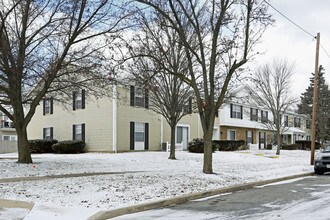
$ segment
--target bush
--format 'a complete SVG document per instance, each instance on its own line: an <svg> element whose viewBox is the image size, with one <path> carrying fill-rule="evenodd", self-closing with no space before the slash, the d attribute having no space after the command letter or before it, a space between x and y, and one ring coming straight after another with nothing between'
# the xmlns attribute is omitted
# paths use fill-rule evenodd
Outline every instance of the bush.
<svg viewBox="0 0 330 220"><path fill-rule="evenodd" d="M194 153L204 153L204 144L203 139L200 139L197 138L193 139L193 141L189 142L188 151ZM212 152L214 152L217 148L215 143L213 143L212 146Z"/></svg>
<svg viewBox="0 0 330 220"><path fill-rule="evenodd" d="M31 153L53 153L52 146L52 145L57 143L58 141L54 139L55 140L34 139L36 140L29 140L28 143L29 148Z"/></svg>
<svg viewBox="0 0 330 220"><path fill-rule="evenodd" d="M245 145L245 141L243 140L215 140L212 142L216 143L217 147L219 150L220 151L234 151L241 150L243 145Z"/></svg>
<svg viewBox="0 0 330 220"><path fill-rule="evenodd" d="M307 140L298 140L294 142L299 145L300 145L300 149L303 150L310 150L311 148L311 141ZM321 146L321 144L317 142L315 142L315 149L319 149Z"/></svg>
<svg viewBox="0 0 330 220"><path fill-rule="evenodd" d="M79 153L83 152L85 146L85 142L81 141L72 140L69 140L65 141L61 141L57 143L52 146L53 151L57 153Z"/></svg>
<svg viewBox="0 0 330 220"><path fill-rule="evenodd" d="M301 148L302 147L298 144L288 144L286 145L282 145L281 149L284 150L300 150Z"/></svg>

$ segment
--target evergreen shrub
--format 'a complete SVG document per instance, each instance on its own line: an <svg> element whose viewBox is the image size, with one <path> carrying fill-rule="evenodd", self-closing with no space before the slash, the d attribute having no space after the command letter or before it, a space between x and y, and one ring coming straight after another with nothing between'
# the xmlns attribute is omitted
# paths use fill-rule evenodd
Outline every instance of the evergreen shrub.
<svg viewBox="0 0 330 220"><path fill-rule="evenodd" d="M212 142L214 142L219 150L220 151L235 151L239 150L244 149L245 141L243 140L215 140Z"/></svg>
<svg viewBox="0 0 330 220"><path fill-rule="evenodd" d="M52 140L39 139L35 139L33 140L29 140L28 143L29 148L31 153L53 153L54 151L52 149L52 145L57 143L58 141L54 139Z"/></svg>
<svg viewBox="0 0 330 220"><path fill-rule="evenodd" d="M188 151L192 153L204 153L204 144L203 139L196 138L194 139L190 142L189 141ZM213 143L212 146L212 152L214 152L217 148L215 143Z"/></svg>
<svg viewBox="0 0 330 220"><path fill-rule="evenodd" d="M84 151L85 143L86 142L75 140L67 140L65 141L61 141L57 143L52 146L53 151L57 153L81 153Z"/></svg>

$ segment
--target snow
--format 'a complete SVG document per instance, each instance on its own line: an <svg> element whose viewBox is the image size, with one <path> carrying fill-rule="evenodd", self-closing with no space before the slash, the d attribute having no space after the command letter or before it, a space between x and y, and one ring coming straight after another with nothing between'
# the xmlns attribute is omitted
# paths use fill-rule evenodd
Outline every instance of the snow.
<svg viewBox="0 0 330 220"><path fill-rule="evenodd" d="M30 214L24 219L45 219L45 215L49 219L84 219L100 210L107 210L186 194L220 188L235 185L305 173L313 171L313 167L309 165L310 151L281 151L280 158L273 158L275 151L271 150L253 150L249 151L227 152L214 152L213 157L213 176L202 173L203 159L203 154L195 154L182 151L176 152L177 160L168 160L168 152L136 152L112 154L104 153L91 153L66 155L56 154L32 154L34 164L16 164L17 154L0 154L0 179L24 177L36 177L68 174L95 173L105 172L109 174L62 178L49 178L40 180L9 182L0 181L0 198L31 202L35 204Z"/></svg>

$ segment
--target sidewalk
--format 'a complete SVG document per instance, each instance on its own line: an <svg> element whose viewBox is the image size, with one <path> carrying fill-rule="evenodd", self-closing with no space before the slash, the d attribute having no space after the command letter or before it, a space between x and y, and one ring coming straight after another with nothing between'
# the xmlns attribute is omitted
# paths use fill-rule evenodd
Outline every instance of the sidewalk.
<svg viewBox="0 0 330 220"><path fill-rule="evenodd" d="M208 197L225 193L243 190L272 183L277 182L314 175L314 173L304 173L306 174L295 175L274 179L227 187L201 192L194 193L152 202L129 206L122 208L104 211L98 211L93 209L87 210L79 208L56 208L56 210L53 208L45 206L34 207L34 203L4 199L0 199L0 220L5 219L23 219L27 220L46 219L50 220L53 219L76 219L74 218L93 220L103 220L137 212L174 205L192 200ZM51 177L52 178L67 178L83 176L104 175L115 174L113 173L80 173L82 174L60 175ZM15 178L15 181L33 181L46 179L50 177L36 177L32 178ZM0 179L0 182L7 182L3 179ZM79 213L79 216L76 214Z"/></svg>

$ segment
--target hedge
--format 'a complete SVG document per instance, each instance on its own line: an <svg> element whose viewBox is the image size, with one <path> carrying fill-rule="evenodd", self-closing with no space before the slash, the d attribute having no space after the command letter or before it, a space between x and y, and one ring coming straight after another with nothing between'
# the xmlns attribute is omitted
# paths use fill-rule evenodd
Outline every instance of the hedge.
<svg viewBox="0 0 330 220"><path fill-rule="evenodd" d="M192 153L204 153L204 144L203 139L196 138L194 139L192 140L194 141L189 142L188 151ZM216 144L213 143L212 146L212 152L213 152L217 149Z"/></svg>
<svg viewBox="0 0 330 220"><path fill-rule="evenodd" d="M241 150L240 148L245 145L245 141L243 140L216 140L212 141L214 142L219 150L220 151L234 151Z"/></svg>
<svg viewBox="0 0 330 220"><path fill-rule="evenodd" d="M54 139L52 140L39 139L35 139L33 140L29 140L28 143L29 148L31 153L53 153L54 151L52 149L52 145L57 143L58 141Z"/></svg>
<svg viewBox="0 0 330 220"><path fill-rule="evenodd" d="M300 149L305 150L310 150L311 148L311 141L307 140L298 140L294 142L300 146ZM317 142L315 142L315 149L319 149L321 146L321 144Z"/></svg>
<svg viewBox="0 0 330 220"><path fill-rule="evenodd" d="M69 140L65 141L61 141L57 143L52 146L53 151L57 153L82 153L84 149L85 145L85 142L81 141L73 140Z"/></svg>

